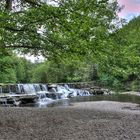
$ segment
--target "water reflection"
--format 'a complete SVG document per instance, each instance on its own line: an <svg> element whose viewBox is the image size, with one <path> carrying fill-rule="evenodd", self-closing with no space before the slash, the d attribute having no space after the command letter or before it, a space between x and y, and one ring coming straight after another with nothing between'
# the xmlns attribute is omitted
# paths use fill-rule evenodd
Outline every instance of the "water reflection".
<svg viewBox="0 0 140 140"><path fill-rule="evenodd" d="M69 106L73 103L78 102L82 102L97 101L112 101L123 102L127 102L140 104L140 96L132 95L116 94L114 95L104 95L88 96L82 96L70 98L69 100L64 100L66 99L62 100L57 101L59 102L55 102L53 103L48 105L48 107L64 106Z"/></svg>
<svg viewBox="0 0 140 140"><path fill-rule="evenodd" d="M78 96L70 98L64 99L60 99L56 100L53 102L48 104L47 102L47 104L43 104L40 106L40 104L35 103L25 104L21 104L20 107L43 107L43 108L46 107L56 107L60 106L58 107L62 106L65 107L73 105L71 104L77 102L82 102L97 101L110 101L125 102L136 103L140 105L140 96L132 95L116 94L114 95L99 95L93 96L95 95L91 96ZM5 106L4 104L3 106Z"/></svg>

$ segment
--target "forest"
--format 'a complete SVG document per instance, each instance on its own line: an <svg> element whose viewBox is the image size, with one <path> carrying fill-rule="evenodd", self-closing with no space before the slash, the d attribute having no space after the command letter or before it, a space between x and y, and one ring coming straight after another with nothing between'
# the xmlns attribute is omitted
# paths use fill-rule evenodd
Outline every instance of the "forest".
<svg viewBox="0 0 140 140"><path fill-rule="evenodd" d="M140 16L134 18L127 23L123 19L119 19L117 13L123 8L118 5L117 1L101 0L88 0L88 2L84 0L68 0L70 1L61 0L50 3L38 0L2 0L0 3L0 74L0 83L45 83L78 82L96 81L100 85L113 88L117 90L140 90L140 32ZM46 59L42 62L32 62L18 55L20 53L34 55L34 56L41 55Z"/></svg>

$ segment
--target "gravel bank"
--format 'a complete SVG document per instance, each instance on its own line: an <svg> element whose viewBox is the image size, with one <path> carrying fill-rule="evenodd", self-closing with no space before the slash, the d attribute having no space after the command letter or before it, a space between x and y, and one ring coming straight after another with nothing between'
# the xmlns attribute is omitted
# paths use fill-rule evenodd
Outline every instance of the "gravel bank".
<svg viewBox="0 0 140 140"><path fill-rule="evenodd" d="M123 103L111 102L87 102L85 103L75 103L74 106L63 108L65 107L45 108L0 108L0 140L140 140L140 111L136 104ZM111 104L111 110L110 106Z"/></svg>

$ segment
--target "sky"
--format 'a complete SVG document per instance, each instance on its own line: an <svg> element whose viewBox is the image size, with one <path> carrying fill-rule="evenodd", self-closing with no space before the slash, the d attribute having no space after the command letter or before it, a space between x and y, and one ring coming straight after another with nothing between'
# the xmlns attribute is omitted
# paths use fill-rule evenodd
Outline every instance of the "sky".
<svg viewBox="0 0 140 140"><path fill-rule="evenodd" d="M119 5L122 5L120 6L124 5L124 9L121 9L123 10L119 13L119 17L124 18L128 20L132 19L135 15L136 16L140 15L140 0L118 0Z"/></svg>

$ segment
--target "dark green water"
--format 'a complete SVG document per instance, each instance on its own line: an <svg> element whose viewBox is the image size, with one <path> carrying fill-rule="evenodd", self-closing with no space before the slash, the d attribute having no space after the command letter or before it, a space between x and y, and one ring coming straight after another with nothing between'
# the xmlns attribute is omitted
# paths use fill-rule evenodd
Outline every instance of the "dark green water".
<svg viewBox="0 0 140 140"><path fill-rule="evenodd" d="M50 107L63 106L70 106L72 103L77 102L82 102L97 101L112 101L123 102L136 103L140 105L140 96L132 95L116 94L114 95L105 95L89 96L84 96L76 97L68 99L64 99L53 103L46 106Z"/></svg>

